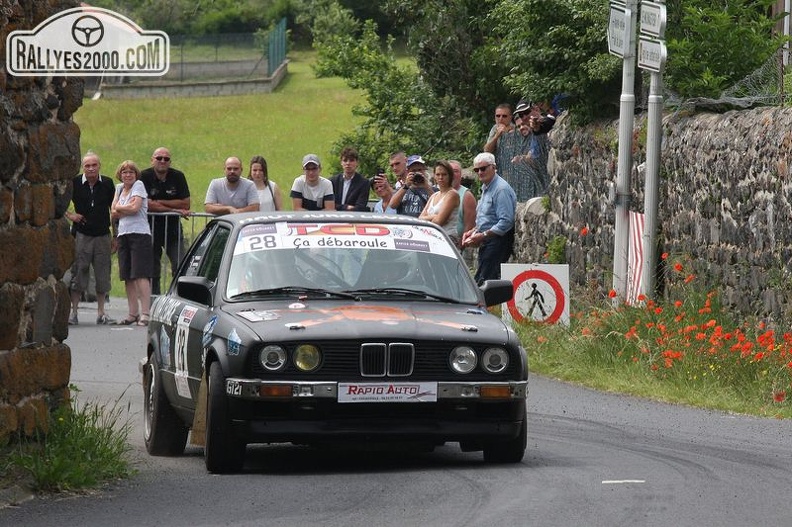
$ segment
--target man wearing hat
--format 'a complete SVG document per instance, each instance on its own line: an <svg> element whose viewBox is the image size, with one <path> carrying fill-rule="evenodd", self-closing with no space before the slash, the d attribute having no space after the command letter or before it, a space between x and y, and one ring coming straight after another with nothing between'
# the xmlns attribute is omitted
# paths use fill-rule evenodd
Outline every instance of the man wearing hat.
<svg viewBox="0 0 792 527"><path fill-rule="evenodd" d="M410 155L407 160L407 165L408 173L405 182L393 195L389 206L397 210L397 213L417 217L420 215L434 190L429 183L426 173L426 167L425 162L420 155Z"/></svg>
<svg viewBox="0 0 792 527"><path fill-rule="evenodd" d="M549 151L548 132L552 126L542 115L540 106L529 102L521 101L518 105L515 115L518 133L504 141L504 148L514 155L509 161L510 166L509 177L504 176L516 193L519 202L523 202L545 194L549 183L549 175L547 169L547 162Z"/></svg>
<svg viewBox="0 0 792 527"><path fill-rule="evenodd" d="M252 180L241 178L242 170L242 165L239 157L228 157L225 162L224 167L225 177L214 179L210 182L206 195L204 204L205 212L220 215L243 212L253 212L259 210L259 199L255 184Z"/></svg>
<svg viewBox="0 0 792 527"><path fill-rule="evenodd" d="M292 200L293 210L335 210L333 187L331 181L321 176L321 162L316 154L306 154L302 160L303 174L294 179L290 194Z"/></svg>

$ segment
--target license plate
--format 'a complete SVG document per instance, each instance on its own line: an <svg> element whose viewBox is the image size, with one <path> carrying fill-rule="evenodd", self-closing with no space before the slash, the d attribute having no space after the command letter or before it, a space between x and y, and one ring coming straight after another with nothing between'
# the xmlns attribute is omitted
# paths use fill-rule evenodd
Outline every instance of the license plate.
<svg viewBox="0 0 792 527"><path fill-rule="evenodd" d="M338 383L338 403L360 403L364 402L391 403L437 402L437 382L399 383L389 383Z"/></svg>

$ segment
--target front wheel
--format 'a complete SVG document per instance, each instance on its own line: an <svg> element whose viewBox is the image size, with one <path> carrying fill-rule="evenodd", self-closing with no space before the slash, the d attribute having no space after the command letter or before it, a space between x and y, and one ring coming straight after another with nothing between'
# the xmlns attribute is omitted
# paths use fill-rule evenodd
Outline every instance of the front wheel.
<svg viewBox="0 0 792 527"><path fill-rule="evenodd" d="M145 365L143 377L144 399L144 440L146 448L149 454L157 456L174 456L182 454L186 445L189 430L178 416L171 406L162 386L160 372L153 354Z"/></svg>
<svg viewBox="0 0 792 527"><path fill-rule="evenodd" d="M522 425L517 436L513 439L495 442L485 445L483 452L485 462L502 464L511 463L517 463L521 462L524 456L527 445L527 416L522 420Z"/></svg>
<svg viewBox="0 0 792 527"><path fill-rule="evenodd" d="M209 372L205 446L205 463L207 470L213 473L231 473L240 471L244 463L246 443L234 434L229 416L227 396L225 390L225 381L220 364L216 361L211 364Z"/></svg>

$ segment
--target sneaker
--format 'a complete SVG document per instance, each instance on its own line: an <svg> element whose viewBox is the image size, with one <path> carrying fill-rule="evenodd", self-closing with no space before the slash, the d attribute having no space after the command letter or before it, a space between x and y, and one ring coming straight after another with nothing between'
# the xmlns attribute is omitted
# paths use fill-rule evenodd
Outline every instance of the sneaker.
<svg viewBox="0 0 792 527"><path fill-rule="evenodd" d="M77 314L78 313L74 312L70 315L68 322L68 325L78 325L78 319Z"/></svg>
<svg viewBox="0 0 792 527"><path fill-rule="evenodd" d="M98 316L96 320L96 324L99 325L106 325L115 324L116 320L110 317L105 314L101 314L103 315Z"/></svg>

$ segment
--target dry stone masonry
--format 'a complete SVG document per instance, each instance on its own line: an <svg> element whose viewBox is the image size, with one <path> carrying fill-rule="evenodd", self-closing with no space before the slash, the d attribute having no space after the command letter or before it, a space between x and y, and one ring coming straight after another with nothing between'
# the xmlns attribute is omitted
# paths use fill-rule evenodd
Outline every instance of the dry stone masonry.
<svg viewBox="0 0 792 527"><path fill-rule="evenodd" d="M740 316L754 315L777 322L792 318L792 286L789 269L792 258L792 220L790 157L792 150L792 108L760 108L721 114L666 115L663 126L658 224L659 252L669 253L668 261L681 262L696 279L692 284L707 291L716 290L725 304ZM612 283L615 210L609 198L609 184L616 181L618 148L618 122L602 123L581 128L562 118L551 133L552 149L549 164L552 178L548 198L539 216L520 208L518 216L517 260L521 262L541 262L558 253L559 241L570 269L570 281L577 294L595 292L604 299ZM631 210L643 212L645 179L641 168L645 158L646 122L640 117L636 120ZM672 272L659 270L661 294Z"/></svg>
<svg viewBox="0 0 792 527"><path fill-rule="evenodd" d="M67 321L69 310L68 290L60 279L73 261L73 241L64 215L71 198L71 177L80 171L80 131L71 116L82 105L83 80L60 77L11 77L4 64L6 36L13 30L31 29L56 12L76 6L77 2L0 0L0 147L0 445L16 434L32 435L37 429L45 429L49 412L68 399L71 358L70 349L63 343L68 333Z"/></svg>

